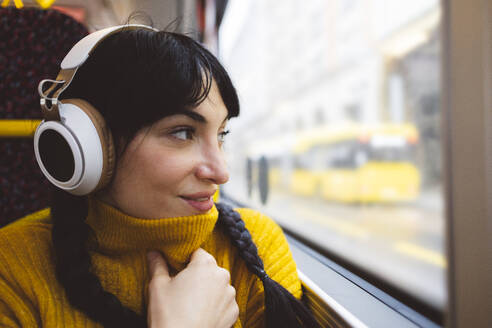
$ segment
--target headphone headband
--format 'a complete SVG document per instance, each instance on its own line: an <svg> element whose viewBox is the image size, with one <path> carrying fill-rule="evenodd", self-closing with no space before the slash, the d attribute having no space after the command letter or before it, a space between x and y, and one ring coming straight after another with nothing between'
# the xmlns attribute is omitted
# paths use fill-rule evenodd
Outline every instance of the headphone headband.
<svg viewBox="0 0 492 328"><path fill-rule="evenodd" d="M61 94L69 85L73 79L78 69L87 59L92 52L101 41L113 34L123 30L142 29L146 29L154 31L159 31L151 26L137 24L129 24L110 27L91 33L76 43L64 58L61 64L61 70L56 79L57 80L45 79L38 84L38 92L40 96L40 103L43 114L46 120L60 120L58 109L58 99ZM46 91L43 91L43 87L46 82L53 83ZM49 95L56 89L51 98Z"/></svg>
<svg viewBox="0 0 492 328"><path fill-rule="evenodd" d="M99 43L107 37L113 34L122 30L141 29L147 29L155 31L159 31L152 27L144 25L138 24L127 24L129 25L124 25L109 27L92 33L88 35L75 44L65 57L61 63L61 69L73 69L81 66L86 60L89 56L92 51L96 48Z"/></svg>

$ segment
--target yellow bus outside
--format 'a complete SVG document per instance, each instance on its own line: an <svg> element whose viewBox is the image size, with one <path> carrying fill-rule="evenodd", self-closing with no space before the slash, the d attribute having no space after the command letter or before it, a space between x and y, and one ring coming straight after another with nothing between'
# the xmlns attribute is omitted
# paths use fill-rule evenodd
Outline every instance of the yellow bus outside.
<svg viewBox="0 0 492 328"><path fill-rule="evenodd" d="M294 168L290 182L290 191L298 195L313 197L319 195L326 199L342 201L354 197L355 193L351 191L353 182L355 178L355 171L351 166L343 163L345 158L349 158L349 154L343 154L351 148L346 146L346 143L356 139L360 130L360 125L354 124L344 124L346 125L328 126L319 127L298 135L293 149L294 163ZM343 190L339 188L340 184L344 186Z"/></svg>
<svg viewBox="0 0 492 328"><path fill-rule="evenodd" d="M347 124L335 127L321 127L298 136L293 153L295 163L290 182L290 191L296 194L310 197L319 196L327 200L346 203L384 203L407 202L414 200L418 197L420 188L420 176L419 171L415 164L415 150L418 139L417 130L413 124L384 124L368 126L357 124Z"/></svg>

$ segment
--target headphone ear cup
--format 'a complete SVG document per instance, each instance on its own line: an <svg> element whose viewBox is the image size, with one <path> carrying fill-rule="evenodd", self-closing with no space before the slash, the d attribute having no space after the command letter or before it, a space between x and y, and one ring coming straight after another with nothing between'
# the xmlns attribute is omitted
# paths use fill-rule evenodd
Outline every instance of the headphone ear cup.
<svg viewBox="0 0 492 328"><path fill-rule="evenodd" d="M94 192L103 188L110 182L114 171L115 163L115 152L112 134L107 126L103 117L98 110L86 101L82 99L65 99L61 101L64 104L72 104L76 106L81 110L85 112L92 122L96 129L100 140L103 153L103 166L99 182L93 191Z"/></svg>

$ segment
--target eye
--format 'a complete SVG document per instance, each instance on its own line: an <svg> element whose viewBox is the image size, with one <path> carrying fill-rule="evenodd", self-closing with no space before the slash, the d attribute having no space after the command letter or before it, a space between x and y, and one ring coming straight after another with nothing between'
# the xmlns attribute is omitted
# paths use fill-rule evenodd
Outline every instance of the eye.
<svg viewBox="0 0 492 328"><path fill-rule="evenodd" d="M190 127L182 127L176 129L170 133L172 136L180 140L189 140L193 139L195 133L195 129Z"/></svg>
<svg viewBox="0 0 492 328"><path fill-rule="evenodd" d="M221 144L225 142L225 139L226 135L230 133L230 130L225 130L227 131L220 132L218 135L218 139Z"/></svg>

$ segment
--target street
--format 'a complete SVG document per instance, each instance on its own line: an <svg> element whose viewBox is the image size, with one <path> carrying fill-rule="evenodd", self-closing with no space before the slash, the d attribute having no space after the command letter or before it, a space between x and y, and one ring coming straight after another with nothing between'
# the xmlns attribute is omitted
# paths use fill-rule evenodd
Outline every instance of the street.
<svg viewBox="0 0 492 328"><path fill-rule="evenodd" d="M444 221L442 199L439 191L424 192L415 203L402 205L351 205L328 202L320 198L312 198L296 196L279 189L271 190L266 205L261 205L259 193L255 189L249 199L244 179L231 179L222 190L230 197L248 205L273 218L281 225L295 231L324 248L365 269L437 308L444 308L446 299L445 278L446 261L444 254Z"/></svg>

